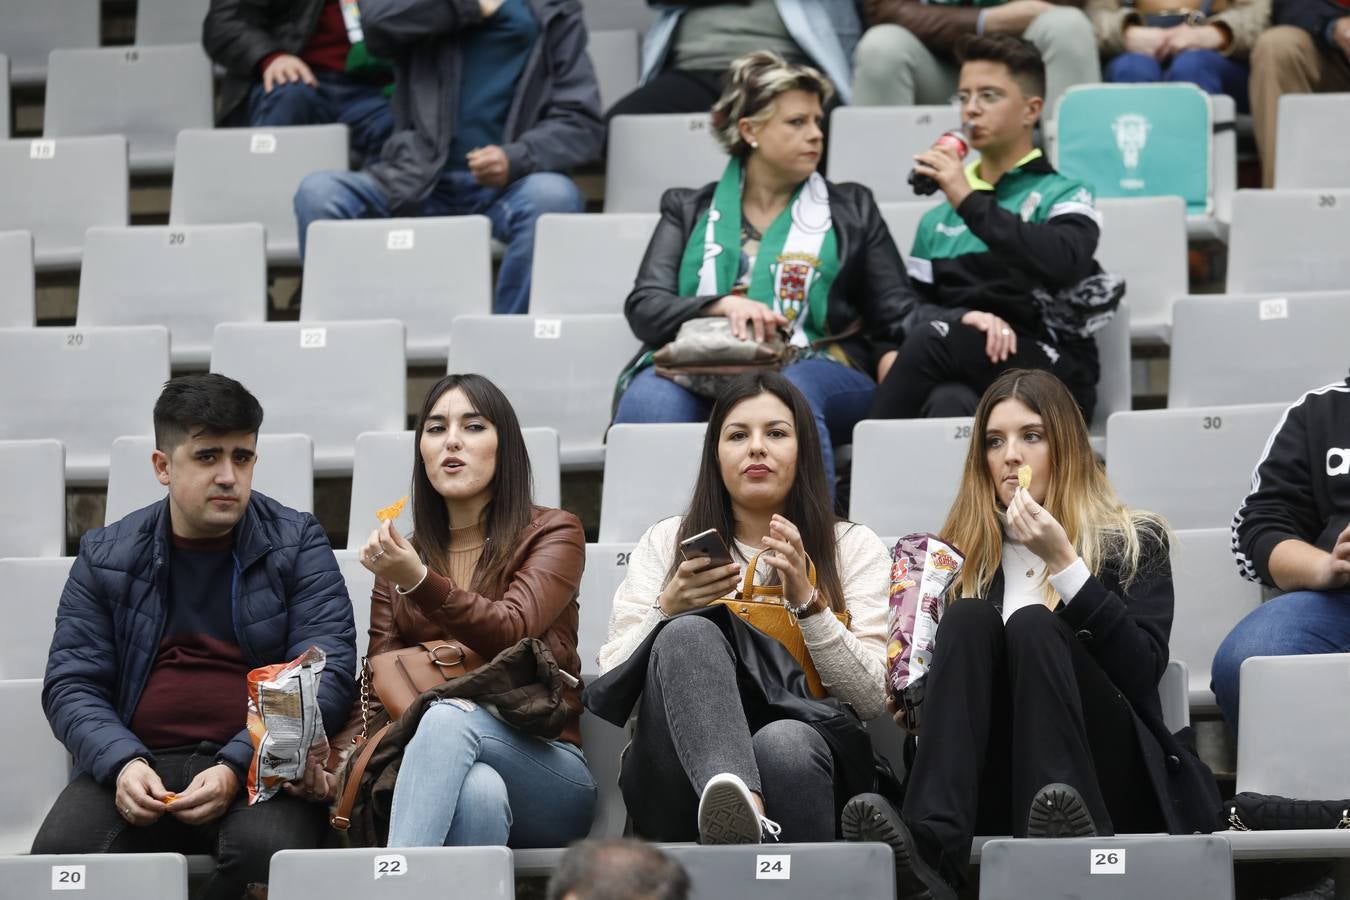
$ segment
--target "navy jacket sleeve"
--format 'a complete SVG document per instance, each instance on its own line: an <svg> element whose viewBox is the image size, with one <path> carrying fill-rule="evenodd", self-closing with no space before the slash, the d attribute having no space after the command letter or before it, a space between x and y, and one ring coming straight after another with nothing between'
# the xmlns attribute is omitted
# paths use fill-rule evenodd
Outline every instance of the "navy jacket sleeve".
<svg viewBox="0 0 1350 900"><path fill-rule="evenodd" d="M134 758L152 756L147 748L122 721L115 709L119 661L115 641L115 624L83 538L80 549L59 602L55 631L49 653L42 694L43 708L55 735L73 756L77 769L87 772L100 784L111 785L125 763Z"/></svg>
<svg viewBox="0 0 1350 900"><path fill-rule="evenodd" d="M1334 21L1350 14L1350 10L1328 0L1276 0L1272 8L1272 25L1290 25L1303 29L1311 35L1318 46L1326 50L1340 51L1339 47L1327 40L1327 28Z"/></svg>
<svg viewBox="0 0 1350 900"><path fill-rule="evenodd" d="M1040 282L1053 288L1071 287L1096 272L1095 254L1100 232L1097 223L1087 215L1079 214L1058 215L1042 223L1025 222L1017 215L999 206L992 191L972 191L956 210L973 233L1009 266L1023 270Z"/></svg>

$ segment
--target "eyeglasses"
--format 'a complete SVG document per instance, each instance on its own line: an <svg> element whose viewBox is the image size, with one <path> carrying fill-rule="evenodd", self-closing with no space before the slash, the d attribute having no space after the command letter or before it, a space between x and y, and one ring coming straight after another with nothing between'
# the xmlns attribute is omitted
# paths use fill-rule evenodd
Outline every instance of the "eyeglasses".
<svg viewBox="0 0 1350 900"><path fill-rule="evenodd" d="M986 88L975 92L960 91L953 95L950 102L954 105L963 108L973 105L973 102L978 102L979 107L983 109L997 104L1009 96L1004 92L993 88Z"/></svg>

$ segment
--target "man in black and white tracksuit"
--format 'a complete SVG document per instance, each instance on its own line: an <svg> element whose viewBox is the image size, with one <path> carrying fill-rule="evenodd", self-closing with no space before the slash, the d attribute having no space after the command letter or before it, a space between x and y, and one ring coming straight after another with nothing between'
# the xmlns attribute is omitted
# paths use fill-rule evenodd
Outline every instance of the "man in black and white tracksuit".
<svg viewBox="0 0 1350 900"><path fill-rule="evenodd" d="M1232 527L1235 558L1243 576L1286 592L1247 615L1223 641L1212 664L1212 687L1224 718L1236 733L1239 716L1239 673L1242 662L1252 656L1350 652L1350 378L1309 391L1287 410L1268 441L1253 476L1251 492L1236 512Z"/></svg>

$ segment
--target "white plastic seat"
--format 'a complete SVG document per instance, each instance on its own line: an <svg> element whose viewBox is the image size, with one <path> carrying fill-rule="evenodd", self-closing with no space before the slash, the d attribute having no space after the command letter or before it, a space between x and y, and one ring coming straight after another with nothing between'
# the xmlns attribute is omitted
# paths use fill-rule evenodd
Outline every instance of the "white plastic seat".
<svg viewBox="0 0 1350 900"><path fill-rule="evenodd" d="M67 483L82 484L100 483L107 479L110 447L117 436L130 433L152 434L152 407L169 375L169 334L161 325L132 327L0 329L0 440L55 438L65 443Z"/></svg>
<svg viewBox="0 0 1350 900"><path fill-rule="evenodd" d="M1345 685L1350 682L1350 654L1316 654L1299 656L1251 657L1242 662L1240 674L1241 726L1238 730L1237 792L1249 791L1298 799L1336 799L1350 797L1350 768L1344 764L1350 756L1350 717L1345 716ZM1298 753L1291 753L1291 740L1297 741Z"/></svg>
<svg viewBox="0 0 1350 900"><path fill-rule="evenodd" d="M619 115L610 120L603 209L607 213L658 212L663 191L675 187L697 188L719 179L727 163L727 157L713 136L707 113L680 114Z"/></svg>
<svg viewBox="0 0 1350 900"><path fill-rule="evenodd" d="M204 21L211 0L137 0L134 43L139 46L190 43L201 43Z"/></svg>
<svg viewBox="0 0 1350 900"><path fill-rule="evenodd" d="M702 846L685 844L663 846L662 850L681 864L689 874L694 896L734 897L743 900L774 898L778 900L818 900L829 897L848 898L888 898L894 896L894 856L885 844L832 842L811 844Z"/></svg>
<svg viewBox="0 0 1350 900"><path fill-rule="evenodd" d="M175 853L109 853L105 854L0 857L0 884L4 885L6 896L29 898L55 896L57 892L76 891L80 900L140 900L151 897L157 900L188 900L188 862L183 855Z"/></svg>
<svg viewBox="0 0 1350 900"><path fill-rule="evenodd" d="M0 795L5 798L5 815L0 820L0 854L27 853L40 826L68 779L68 756L65 749L53 735L41 705L42 679L0 680L0 718L14 738L6 753L6 764L0 767ZM5 879L6 889L14 883ZM46 885L50 889L50 873Z"/></svg>
<svg viewBox="0 0 1350 900"><path fill-rule="evenodd" d="M1305 94L1285 93L1280 96L1278 103L1274 185L1277 190L1305 188L1350 188L1350 177L1344 163L1344 148L1350 136L1350 93L1313 93Z"/></svg>
<svg viewBox="0 0 1350 900"><path fill-rule="evenodd" d="M629 558L635 542L586 544L586 564L579 592L579 620L577 649L583 673L591 677L598 671L597 654L608 638L608 628L616 592L626 575Z"/></svg>
<svg viewBox="0 0 1350 900"><path fill-rule="evenodd" d="M1188 285L1186 216L1184 200L1176 196L1134 198L1105 198L1096 202L1104 222L1096 256L1104 270L1125 277L1126 297L1130 306L1131 338L1165 342L1170 335L1172 303L1186 294Z"/></svg>
<svg viewBox="0 0 1350 900"><path fill-rule="evenodd" d="M924 215L937 204L930 202L886 202L877 204L895 244L904 259L908 259L915 239L919 223Z"/></svg>
<svg viewBox="0 0 1350 900"><path fill-rule="evenodd" d="M589 313L606 314L621 313L660 216L653 213L603 214L545 214L537 220L531 284L530 312L535 315L581 314Z"/></svg>
<svg viewBox="0 0 1350 900"><path fill-rule="evenodd" d="M356 644L358 660L367 654L374 579L374 575L362 565L359 558L360 546L353 548L334 550L353 608L356 632Z"/></svg>
<svg viewBox="0 0 1350 900"><path fill-rule="evenodd" d="M5 25L0 30L0 52L8 56L10 61L10 84L26 86L40 84L46 79L49 53L58 48L98 47L100 41L101 21L101 3L97 0L0 0L0 21Z"/></svg>
<svg viewBox="0 0 1350 900"><path fill-rule="evenodd" d="M839 107L832 112L830 119L828 177L832 182L858 182L869 188L878 202L895 202L931 206L934 197L916 195L907 179L913 165L912 156L928 149L941 134L960 127L960 114L956 105L927 106ZM966 161L971 162L979 157L975 151Z"/></svg>
<svg viewBox="0 0 1350 900"><path fill-rule="evenodd" d="M0 91L0 139L7 139L11 136L10 125L10 105L9 90ZM3 78L3 84L8 85L10 81L10 65L8 56L0 52L0 78Z"/></svg>
<svg viewBox="0 0 1350 900"><path fill-rule="evenodd" d="M73 557L56 556L25 558L0 558L0 598L6 623L5 633L0 642L0 679L41 679L44 675L59 601L73 562Z"/></svg>
<svg viewBox="0 0 1350 900"><path fill-rule="evenodd" d="M350 897L353 884L362 884L365 894L391 900L415 900L444 894L450 885L455 895L478 900L507 900L516 896L511 851L505 847L476 847L363 848L359 849L282 850L273 855L270 866L268 892L269 900L311 900L316 897Z"/></svg>
<svg viewBox="0 0 1350 900"><path fill-rule="evenodd" d="M30 557L59 556L63 554L65 543L65 450L60 441L53 439L0 440L0 497L6 498L0 504L0 556Z"/></svg>
<svg viewBox="0 0 1350 900"><path fill-rule="evenodd" d="M265 322L267 310L267 269L264 228L255 222L234 225L95 228L88 230L80 281L77 326L164 324L171 330L171 362L175 367L205 368L209 362L214 326L224 322Z"/></svg>
<svg viewBox="0 0 1350 900"><path fill-rule="evenodd" d="M1226 289L1232 293L1343 291L1350 282L1350 262L1338 237L1350 228L1350 184L1339 188L1292 190L1241 190L1235 196Z"/></svg>
<svg viewBox="0 0 1350 900"><path fill-rule="evenodd" d="M898 536L914 532L939 532L957 492L971 435L972 420L966 417L899 420L863 420L854 427L851 493L849 519L869 526L876 534ZM913 473L915 477L904 477L905 472Z"/></svg>
<svg viewBox="0 0 1350 900"><path fill-rule="evenodd" d="M591 30L588 35L587 49L595 71L600 94L601 108L607 109L638 86L639 66L640 34L634 29L608 29L604 30Z"/></svg>
<svg viewBox="0 0 1350 900"><path fill-rule="evenodd" d="M460 314L488 314L492 313L491 226L487 217L477 215L433 218L321 221L312 222L307 238L300 320L304 322L398 318L406 325L408 361L416 364L441 363L446 359L452 320Z"/></svg>
<svg viewBox="0 0 1350 900"><path fill-rule="evenodd" d="M657 20L658 12L643 3L635 3L631 0L583 0L581 7L588 32L609 29L632 29L642 32Z"/></svg>
<svg viewBox="0 0 1350 900"><path fill-rule="evenodd" d="M314 471L319 477L351 473L356 436L365 431L399 430L404 424L406 366L403 323L387 319L359 322L223 324L215 328L211 370L240 380L258 399L266 412L266 424L277 431L309 434L314 443Z"/></svg>
<svg viewBox="0 0 1350 900"><path fill-rule="evenodd" d="M701 459L706 423L666 423L662 424L616 424L610 428L607 439L602 490L599 535L600 542L636 542L649 527L660 520L683 513L689 505Z"/></svg>
<svg viewBox="0 0 1350 900"><path fill-rule="evenodd" d="M0 327L29 327L34 325L36 320L35 282L32 234L24 230L0 231Z"/></svg>
<svg viewBox="0 0 1350 900"><path fill-rule="evenodd" d="M980 861L979 900L1021 900L1025 898L1090 897L1094 900L1133 900L1143 897L1184 897L1190 900L1232 900L1235 891L1231 848L1222 837L1210 835L1169 836L1165 835L1120 835L1113 837L1038 839L996 839L983 844Z"/></svg>

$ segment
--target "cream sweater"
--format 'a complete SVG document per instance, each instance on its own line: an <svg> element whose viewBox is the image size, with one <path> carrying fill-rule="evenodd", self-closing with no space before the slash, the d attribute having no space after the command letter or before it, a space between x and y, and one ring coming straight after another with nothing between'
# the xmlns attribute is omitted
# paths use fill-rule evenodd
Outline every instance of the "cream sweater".
<svg viewBox="0 0 1350 900"><path fill-rule="evenodd" d="M847 607L851 615L851 629L845 627L834 615L820 614L803 619L800 624L805 642L828 694L850 703L864 720L880 715L884 708L884 682L891 561L889 552L880 539L866 526L840 522L836 527L837 559ZM672 517L656 523L644 534L630 556L626 577L615 593L607 640L597 655L601 674L624 662L664 616L653 604L667 583L666 576L676 555L675 541L682 517ZM755 572L755 584L773 583L778 572L761 561ZM739 553L748 559L755 549L737 542Z"/></svg>

